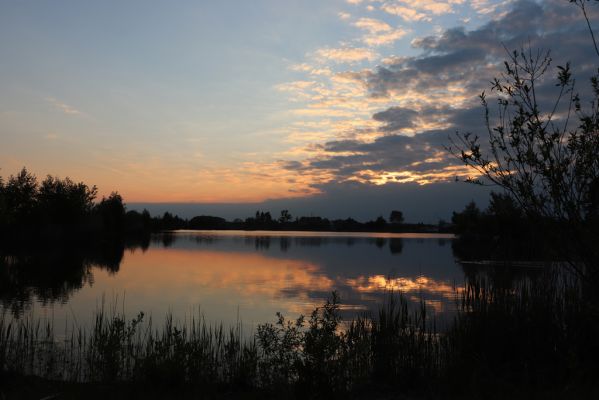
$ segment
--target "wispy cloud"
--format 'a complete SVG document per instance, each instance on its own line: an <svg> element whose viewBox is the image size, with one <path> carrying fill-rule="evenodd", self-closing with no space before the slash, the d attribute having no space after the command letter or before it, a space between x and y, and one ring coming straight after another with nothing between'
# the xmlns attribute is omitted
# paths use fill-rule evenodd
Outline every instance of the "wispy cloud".
<svg viewBox="0 0 599 400"><path fill-rule="evenodd" d="M360 18L352 24L368 33L362 38L363 42L370 46L377 46L390 44L404 37L409 31L400 27L398 28L393 28L385 22L372 18Z"/></svg>
<svg viewBox="0 0 599 400"><path fill-rule="evenodd" d="M381 9L387 13L401 17L405 21L411 22L414 21L420 21L424 20L427 21L431 21L431 17L425 13L421 12L416 9L411 7L407 7L402 4L390 4L388 3L381 6Z"/></svg>
<svg viewBox="0 0 599 400"><path fill-rule="evenodd" d="M392 31L383 33L366 35L363 40L367 45L374 46L388 45L391 44L407 35L409 31L401 28Z"/></svg>
<svg viewBox="0 0 599 400"><path fill-rule="evenodd" d="M369 48L351 47L342 47L340 48L323 48L316 51L316 57L324 61L330 60L339 63L354 63L362 61L374 61L379 56L376 52Z"/></svg>
<svg viewBox="0 0 599 400"><path fill-rule="evenodd" d="M465 3L465 0L448 0L444 1L426 0L413 1L399 0L395 0L391 1L387 1L381 5L381 10L393 15L399 16L405 21L411 22L418 21L432 21L433 17L447 14L451 14L456 12L455 6Z"/></svg>
<svg viewBox="0 0 599 400"><path fill-rule="evenodd" d="M289 67L292 71L305 72L309 74L314 76L318 76L323 75L328 76L332 75L332 70L328 67L324 66L320 66L316 67L307 63L302 63L298 64L294 64Z"/></svg>
<svg viewBox="0 0 599 400"><path fill-rule="evenodd" d="M53 97L49 97L45 99L45 100L56 108L63 112L64 114L69 115L84 115L84 113L79 110L78 109L59 100Z"/></svg>
<svg viewBox="0 0 599 400"><path fill-rule="evenodd" d="M351 14L350 14L346 12L339 12L338 15L341 20L349 20L351 18Z"/></svg>
<svg viewBox="0 0 599 400"><path fill-rule="evenodd" d="M480 15L488 15L493 13L497 13L501 10L505 10L515 0L474 0L470 1L460 0L446 0L442 1L434 0L421 0L417 1L399 0L390 0L386 1L378 0L369 0L371 3L380 4L379 8L386 13L397 16L408 22L414 22L425 21L430 22L436 17L449 14L455 14L461 11L470 9Z"/></svg>
<svg viewBox="0 0 599 400"><path fill-rule="evenodd" d="M392 30L391 26L385 22L372 18L361 18L352 24L359 28L368 31L369 33L373 33L388 32Z"/></svg>

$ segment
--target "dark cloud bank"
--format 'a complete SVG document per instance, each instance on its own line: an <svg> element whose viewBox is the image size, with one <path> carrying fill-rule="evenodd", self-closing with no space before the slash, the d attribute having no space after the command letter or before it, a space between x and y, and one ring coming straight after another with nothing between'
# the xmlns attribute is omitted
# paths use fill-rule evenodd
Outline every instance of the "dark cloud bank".
<svg viewBox="0 0 599 400"><path fill-rule="evenodd" d="M187 218L197 215L218 215L230 220L251 216L258 210L270 211L276 217L282 209L288 209L293 216L323 216L333 219L350 217L362 221L371 220L381 215L387 219L391 210L403 210L407 222L437 223L441 219L450 220L452 211L462 209L467 202L474 200L483 207L487 205L488 189L460 182L449 182L422 186L414 184L390 184L378 186L355 183L330 184L322 189L326 191L322 195L306 198L268 200L260 203L210 204L175 203L130 203L127 208L139 210L146 208L153 214L161 214L167 211Z"/></svg>
<svg viewBox="0 0 599 400"><path fill-rule="evenodd" d="M485 135L484 114L477 95L484 91L489 92L490 82L500 73L503 62L508 56L508 51L529 47L534 52L542 49L551 51L553 68L571 62L582 95L588 87L588 78L595 68L593 49L587 26L578 8L564 0L550 0L542 2L517 1L506 15L475 30L467 31L462 27L449 29L439 36L421 38L414 41L413 46L421 50L419 57L403 57L377 69L345 73L346 77L359 81L372 97L386 97L392 100L395 93L410 91L423 94L448 92L449 87L464 88L467 100L457 107L451 97L438 101L423 99L424 105L418 110L398 106L376 112L372 118L381 123L380 130L385 135L370 143L357 140L344 140L328 142L322 148L327 154L310 160L299 169L314 173L319 170L331 172L341 181L352 176L365 168L379 172L408 170L418 172L433 172L441 168L460 164L444 149L449 143L448 137L458 131ZM537 97L542 110L550 110L557 95L555 68L548 72L544 81L538 82ZM412 137L404 135L406 129L418 128L418 121L446 124L446 129L422 131ZM431 163L420 164L416 170L411 164L427 158L437 158ZM592 18L599 20L598 7L592 3ZM437 160L440 153L443 160Z"/></svg>
<svg viewBox="0 0 599 400"><path fill-rule="evenodd" d="M452 211L462 209L468 201L474 200L483 206L487 203L488 189L457 182L436 183L427 185L389 183L381 186L344 181L365 169L377 172L406 170L423 173L437 171L460 163L444 149L449 143L448 137L458 131L484 134L483 111L476 96L484 90L488 91L490 80L500 72L500 68L507 55L506 51L526 47L550 50L554 67L571 61L580 91L584 95L590 75L596 67L590 36L579 9L565 0L515 1L511 10L500 18L472 31L459 27L446 30L442 35L417 39L413 45L422 51L418 57L406 57L372 70L345 73L346 76L361 82L372 97L390 97L408 89L425 94L435 90L446 90L451 84L464 88L472 99L456 109L450 102L429 103L418 111L398 106L376 112L372 118L381 123L380 131L385 134L372 142L348 139L332 141L320 146L326 155L300 162L282 162L283 167L293 172L315 174L326 172L336 177L331 183L317 186L323 194L307 198L272 200L257 204L172 204L152 205L130 204L132 208L146 207L155 212L173 211L185 216L204 214L220 215L230 219L251 215L259 208L277 213L281 209L289 209L295 215L319 215L334 218L352 217L363 220L387 215L391 209L402 209L409 221L437 222L440 218L449 219ZM555 74L551 70L537 92L541 107L548 109L556 95ZM417 127L417 120L434 122L441 119L449 128L425 131L411 137L403 135L403 130ZM591 21L599 21L599 6L589 3ZM436 159L426 163L414 164L436 155Z"/></svg>

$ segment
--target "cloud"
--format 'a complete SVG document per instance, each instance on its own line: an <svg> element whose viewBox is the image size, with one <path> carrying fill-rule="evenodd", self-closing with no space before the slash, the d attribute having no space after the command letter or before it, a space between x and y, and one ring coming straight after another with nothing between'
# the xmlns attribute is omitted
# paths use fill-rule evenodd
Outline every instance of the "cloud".
<svg viewBox="0 0 599 400"><path fill-rule="evenodd" d="M280 163L281 167L299 175L323 196L340 187L357 189L392 186L435 186L450 182L456 177L463 178L473 173L445 150L450 143L449 136L459 132L485 133L484 114L478 96L501 71L502 63L508 56L506 49L517 49L529 45L533 48L551 48L555 66L571 61L582 92L589 86L586 82L595 65L589 58L592 46L586 26L577 9L567 2L550 0L540 3L528 0L512 1L508 11L471 30L461 27L450 28L433 35L416 38L412 42L415 55L386 57L376 68L356 69L333 73L311 90L312 102L306 108L306 115L311 112L328 118L321 120L322 124L306 126L304 131L298 131L298 136L305 133L311 142L305 144L293 163ZM537 81L537 97L542 110L549 110L556 95L554 70L550 70L545 78ZM353 22L354 26L371 35L384 35L394 30L387 22L371 18L362 18ZM428 16L451 12L460 1L446 2L435 8L433 2L414 3L412 11ZM480 1L474 5L478 11L490 4ZM599 8L593 7L592 18L599 18ZM387 6L400 6L404 2L385 2ZM506 2L494 2L495 7L504 6ZM348 88L342 96L342 87Z"/></svg>
<svg viewBox="0 0 599 400"><path fill-rule="evenodd" d="M353 47L344 47L340 48L323 48L316 51L316 56L321 59L333 61L339 63L353 63L368 60L366 61L371 61L377 58L378 54L372 50L367 48Z"/></svg>
<svg viewBox="0 0 599 400"><path fill-rule="evenodd" d="M411 1L401 0L396 0L394 1L387 1L381 6L381 10L393 15L399 16L399 17L408 22L427 21L432 21L433 16L438 16L447 14L451 14L456 12L455 6L463 4L465 0L450 0L446 1L428 0Z"/></svg>
<svg viewBox="0 0 599 400"><path fill-rule="evenodd" d="M405 21L409 22L418 21L430 21L432 18L425 13L420 12L413 8L407 7L405 5L397 4L387 4L382 5L381 9L387 13L401 17Z"/></svg>
<svg viewBox="0 0 599 400"><path fill-rule="evenodd" d="M320 154L301 163L286 164L282 166L295 171L299 171L304 175L318 175L325 172L333 176L337 182L352 181L376 184L410 182L421 184L453 180L457 177L464 178L468 176L469 170L443 148L447 143L448 131L432 131L427 133L413 136L397 135L382 136L371 142L349 139L329 141L321 146Z"/></svg>
<svg viewBox="0 0 599 400"><path fill-rule="evenodd" d="M401 39L407 35L408 31L400 28L390 32L382 34L373 34L367 35L362 39L367 45L372 46L390 45L396 41Z"/></svg>
<svg viewBox="0 0 599 400"><path fill-rule="evenodd" d="M307 63L301 63L299 64L295 64L290 66L289 68L294 71L303 72L307 73L313 76L329 76L333 74L330 68L321 66L319 67L314 66ZM284 88L286 84L277 85L278 88Z"/></svg>
<svg viewBox="0 0 599 400"><path fill-rule="evenodd" d="M391 26L385 22L372 18L359 18L354 24L354 26L367 31L373 34L375 33L388 32L393 30Z"/></svg>
<svg viewBox="0 0 599 400"><path fill-rule="evenodd" d="M350 14L346 12L339 12L338 15L341 20L349 20L351 18L351 14Z"/></svg>
<svg viewBox="0 0 599 400"><path fill-rule="evenodd" d="M69 115L83 115L83 113L74 107L60 101L55 98L51 97L49 97L45 100L55 107L63 112L64 114Z"/></svg>
<svg viewBox="0 0 599 400"><path fill-rule="evenodd" d="M393 107L383 111L373 114L374 120L386 123L382 130L387 131L395 131L415 126L414 119L418 116L418 112L412 109L399 107Z"/></svg>
<svg viewBox="0 0 599 400"><path fill-rule="evenodd" d="M483 90L488 88L492 78L498 74L501 61L508 57L505 49L516 49L529 45L533 48L552 48L554 57L559 57L558 63L564 63L569 60L580 68L587 63L590 40L576 9L569 4L562 4L556 1L548 1L542 4L531 1L519 1L514 4L511 10L500 19L491 21L477 29L470 31L460 27L445 30L441 35L418 38L412 42L413 47L421 51L420 56L404 57L387 63L373 70L366 70L354 73L353 78L363 83L371 96L395 97L409 91L421 93L455 95L457 88L473 98Z"/></svg>
<svg viewBox="0 0 599 400"><path fill-rule="evenodd" d="M490 0L472 0L470 4L478 14L485 15L496 13L500 15L503 13L498 13L499 10L504 8L514 1L512 0L508 0L496 1L494 2Z"/></svg>

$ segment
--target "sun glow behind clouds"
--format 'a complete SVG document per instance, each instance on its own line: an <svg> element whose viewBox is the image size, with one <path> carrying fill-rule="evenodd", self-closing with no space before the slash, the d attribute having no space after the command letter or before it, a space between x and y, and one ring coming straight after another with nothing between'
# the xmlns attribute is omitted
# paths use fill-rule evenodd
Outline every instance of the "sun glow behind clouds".
<svg viewBox="0 0 599 400"><path fill-rule="evenodd" d="M496 71L496 61L482 62L460 71L451 66L452 61L425 49L429 43L447 32L439 24L431 31L430 22L446 23L445 17L476 19L482 24L489 20L484 16L489 7L506 8L507 2L479 1L472 5L462 0L416 2L363 0L349 2L349 8L338 12L338 17L345 23L356 28L354 39L341 43L342 47L324 47L308 55L300 64L292 64L289 68L305 78L301 85L279 86L279 90L287 90L294 106L293 115L299 118L289 126L288 137L298 144L304 143L303 152L299 146L296 154L302 153L301 168L294 166L291 171L301 170L302 174L323 181L322 175L326 174L335 182L353 181L365 184L383 185L415 182L421 185L446 181L466 176L470 171L456 163L444 148L446 144L437 139L400 147L394 149L388 146L386 155L374 153L367 146L376 147L377 142L390 135L415 136L430 132L448 132L458 128L454 116L473 107L482 81ZM363 149L358 151L331 150L331 143L350 142ZM402 51L414 54L414 49L422 49L423 56L406 55L398 56L392 52ZM393 82L393 74L398 74L399 81ZM432 68L423 61L439 65ZM406 157L411 158L410 162L400 161ZM395 110L410 110L409 114ZM325 69L326 74L314 73ZM394 161L392 151L397 153ZM472 81L478 76L480 81Z"/></svg>
<svg viewBox="0 0 599 400"><path fill-rule="evenodd" d="M309 196L326 190L326 185L351 181L369 185L440 182L468 174L444 150L449 132L479 130L482 119L476 95L486 88L505 52L500 43L512 48L529 37L533 46L547 41L556 46L560 32L580 25L569 5L559 1L493 0L460 1L351 0L326 5L309 1L293 5L260 0L251 4L239 1L234 8L217 2L184 3L176 7L144 3L119 4L119 13L104 3L68 5L60 1L33 10L15 2L0 15L0 43L7 67L0 71L0 120L2 175L13 173L25 165L41 176L49 173L97 184L103 194L118 189L128 201L258 202L265 199ZM564 51L574 60L581 58L571 45Z"/></svg>

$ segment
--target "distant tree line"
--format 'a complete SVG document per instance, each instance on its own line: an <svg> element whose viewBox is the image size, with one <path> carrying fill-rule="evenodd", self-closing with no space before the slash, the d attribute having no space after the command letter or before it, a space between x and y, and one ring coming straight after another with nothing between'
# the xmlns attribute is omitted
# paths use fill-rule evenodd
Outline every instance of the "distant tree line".
<svg viewBox="0 0 599 400"><path fill-rule="evenodd" d="M231 222L226 222L221 218L221 227L235 229L258 230L295 230L334 231L370 231L383 232L396 231L398 232L413 229L423 230L430 229L437 229L434 226L421 224L404 224L401 211L393 211L391 214L394 218L387 221L384 217L380 216L374 220L366 222L359 222L352 218L331 220L320 216L305 216L295 217L286 209L281 211L279 217L273 217L269 211L257 211L253 217L249 217L244 220L238 219ZM197 217L190 220L190 229L206 229L210 227L195 223L201 221L200 219L205 217Z"/></svg>
<svg viewBox="0 0 599 400"><path fill-rule="evenodd" d="M404 223L403 212L395 210L391 212L388 221L382 215L373 220L365 222L360 222L352 218L342 219L330 219L318 216L309 216L293 217L289 210L281 210L279 217L274 217L270 211L256 211L255 216L229 221L220 217L202 215L185 220L165 214L161 221L170 221L176 219L176 226L171 226L165 229L219 230L270 230L281 231L285 230L298 231L333 231L348 232L352 231L359 232L436 232L443 231L448 233L451 229L451 225L442 221L436 225L420 223Z"/></svg>
<svg viewBox="0 0 599 400"><path fill-rule="evenodd" d="M190 219L183 219L168 212L157 218L152 218L152 227L157 230L172 230L179 229L202 230L270 230L281 231L285 230L300 231L341 231L372 232L434 232L443 231L447 232L451 230L451 225L442 221L437 225L418 223L404 223L401 211L392 211L388 221L381 216L372 221L361 222L351 218L333 220L318 216L309 216L293 217L288 210L281 210L279 218L273 217L270 211L263 211L257 210L254 216L243 219L238 218L232 221L228 221L221 217L204 215L196 216Z"/></svg>
<svg viewBox="0 0 599 400"><path fill-rule="evenodd" d="M113 238L147 235L154 231L185 229L193 229L292 230L341 231L376 232L424 232L449 231L451 226L443 222L438 225L415 224L405 223L403 213L397 210L392 211L387 220L382 216L367 222L359 222L351 218L330 220L319 216L309 216L293 217L288 210L282 210L276 219L269 211L256 211L255 215L244 220L238 219L228 221L220 217L203 215L185 219L167 212L160 216L152 217L146 209L142 211L128 210L121 195L115 191L98 201L98 192L96 186L90 186L82 182L75 182L68 178L63 179L49 175L41 181L24 167L18 174L12 175L5 181L0 176L0 235L6 240L29 240L33 238L58 239L67 237L78 238L94 237Z"/></svg>

